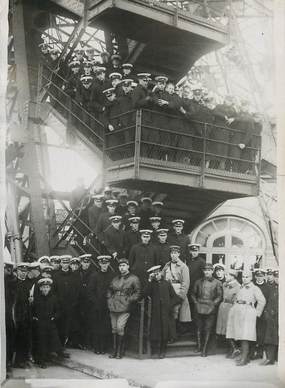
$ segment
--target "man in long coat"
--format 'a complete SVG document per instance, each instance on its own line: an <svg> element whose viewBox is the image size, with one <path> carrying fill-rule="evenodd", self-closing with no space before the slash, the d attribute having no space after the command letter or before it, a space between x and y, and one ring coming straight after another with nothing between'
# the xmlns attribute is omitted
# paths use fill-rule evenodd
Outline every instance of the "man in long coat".
<svg viewBox="0 0 285 388"><path fill-rule="evenodd" d="M144 295L151 297L151 315L150 338L153 357L156 353L159 358L164 358L166 352L167 342L169 339L169 321L171 318L172 309L175 305L180 303L181 301L180 297L175 292L170 282L166 281L162 276L160 265L149 268L148 272L149 276L148 283L144 291Z"/></svg>
<svg viewBox="0 0 285 388"><path fill-rule="evenodd" d="M183 323L191 321L191 313L187 295L190 283L189 272L188 267L180 259L180 254L181 248L177 245L170 245L170 261L167 262L162 270L164 278L169 281L172 285L176 293L181 299L181 304L175 306L172 312L172 318L170 321L171 339L174 340L176 339L176 323L178 329L182 329Z"/></svg>
<svg viewBox="0 0 285 388"><path fill-rule="evenodd" d="M268 286L266 294L266 305L263 313L265 321L264 343L265 347L266 359L262 365L273 365L276 359L279 341L278 332L278 315L279 311L278 300L278 284L275 279L278 279L278 271L274 271L270 269L267 272L267 282Z"/></svg>
<svg viewBox="0 0 285 388"><path fill-rule="evenodd" d="M252 273L248 271L244 271L242 275L242 285L236 297L236 302L231 309L229 313L226 336L227 338L241 341L241 357L237 361L237 366L242 366L248 364L249 348L249 342L256 341L256 318L261 316L266 302L265 298L260 289L252 283Z"/></svg>
<svg viewBox="0 0 285 388"><path fill-rule="evenodd" d="M129 257L129 261L131 272L138 276L143 288L146 283L148 278L146 270L152 266L157 265L157 252L154 246L150 242L151 235L152 231L150 230L144 229L140 230L141 236L141 242L133 246L130 251Z"/></svg>
<svg viewBox="0 0 285 388"><path fill-rule="evenodd" d="M107 304L107 290L111 282L115 275L115 273L111 270L110 265L111 256L107 255L101 255L97 257L100 268L99 272L94 272L89 281L87 290L93 324L92 337L92 341L94 352L97 354L104 354L110 341L111 333L111 325L109 312Z"/></svg>

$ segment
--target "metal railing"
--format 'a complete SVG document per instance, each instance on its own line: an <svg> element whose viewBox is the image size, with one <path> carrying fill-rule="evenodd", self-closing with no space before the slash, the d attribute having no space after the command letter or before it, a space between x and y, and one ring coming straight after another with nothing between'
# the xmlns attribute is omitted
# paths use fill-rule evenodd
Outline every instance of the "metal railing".
<svg viewBox="0 0 285 388"><path fill-rule="evenodd" d="M124 160L134 161L135 169L138 169L140 164L144 159L155 160L161 165L171 165L177 168L186 169L194 166L203 175L207 171L215 170L221 174L230 173L259 177L260 173L260 158L261 136L252 132L249 142L243 150L239 145L243 143L246 133L243 131L210 123L184 119L178 116L171 115L161 112L147 110L131 111L115 117L109 120L116 130L105 134L105 145L104 152L109 159L109 163L105 158L105 166L115 165Z"/></svg>

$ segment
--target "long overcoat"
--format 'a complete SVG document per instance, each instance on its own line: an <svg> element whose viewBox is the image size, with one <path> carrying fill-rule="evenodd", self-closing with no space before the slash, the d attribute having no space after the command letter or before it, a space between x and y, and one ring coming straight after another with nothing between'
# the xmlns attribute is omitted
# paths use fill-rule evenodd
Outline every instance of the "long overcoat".
<svg viewBox="0 0 285 388"><path fill-rule="evenodd" d="M239 340L256 341L256 318L261 315L265 305L266 301L264 296L259 288L252 283L246 285L242 285L236 297L236 302L230 310L229 313L227 326L226 337L232 339Z"/></svg>
<svg viewBox="0 0 285 388"><path fill-rule="evenodd" d="M144 291L144 295L150 296L151 300L151 314L150 337L150 341L165 341L169 339L169 321L171 318L172 307L181 302L181 299L177 295L174 290L170 282L163 279L159 281L154 280L148 283Z"/></svg>
<svg viewBox="0 0 285 388"><path fill-rule="evenodd" d="M268 284L268 291L266 296L267 302L263 313L266 325L264 336L264 344L278 345L279 342L278 331L278 284Z"/></svg>
<svg viewBox="0 0 285 388"><path fill-rule="evenodd" d="M236 295L238 292L241 286L239 282L235 279L231 281L223 283L223 300L219 307L218 311L216 329L216 333L220 335L226 335L226 333L228 317L229 312L232 307L234 302L235 302Z"/></svg>

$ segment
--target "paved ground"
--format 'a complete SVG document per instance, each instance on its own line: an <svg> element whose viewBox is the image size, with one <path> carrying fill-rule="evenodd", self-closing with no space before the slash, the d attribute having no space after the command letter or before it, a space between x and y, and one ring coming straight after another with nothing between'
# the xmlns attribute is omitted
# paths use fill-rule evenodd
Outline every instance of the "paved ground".
<svg viewBox="0 0 285 388"><path fill-rule="evenodd" d="M143 387L154 387L157 383L171 380L189 381L199 383L211 383L211 387L217 386L221 386L221 382L226 383L225 387L232 387L237 383L239 388L244 387L249 387L265 388L273 386L284 387L280 383L277 376L277 365L264 367L260 366L260 361L252 361L250 364L243 367L237 367L233 360L226 359L224 355L217 355L204 358L198 357L166 358L162 360L153 360L149 359L143 360L132 359L127 357L120 360L113 359L109 359L107 355L97 355L91 352L76 350L70 350L71 359L64 361L65 365L69 367L88 374L102 378L126 378L131 385ZM198 386L207 386L205 385L195 384ZM192 384L190 388L195 388Z"/></svg>

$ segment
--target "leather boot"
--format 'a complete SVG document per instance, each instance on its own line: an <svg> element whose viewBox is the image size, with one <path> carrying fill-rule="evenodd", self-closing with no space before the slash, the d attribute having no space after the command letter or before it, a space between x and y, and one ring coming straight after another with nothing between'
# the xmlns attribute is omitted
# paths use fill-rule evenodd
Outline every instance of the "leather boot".
<svg viewBox="0 0 285 388"><path fill-rule="evenodd" d="M207 355L207 348L210 337L211 332L207 331L209 332L206 332L205 340L201 354L202 357L206 357Z"/></svg>
<svg viewBox="0 0 285 388"><path fill-rule="evenodd" d="M232 359L236 357L240 354L240 350L237 347L234 340L231 339L229 340L228 341L230 347L228 352L226 358L228 358Z"/></svg>
<svg viewBox="0 0 285 388"><path fill-rule="evenodd" d="M249 347L249 342L245 340L242 340L241 343L241 357L239 361L237 361L236 365L239 366L243 366L247 364L248 363Z"/></svg>
<svg viewBox="0 0 285 388"><path fill-rule="evenodd" d="M197 347L195 351L197 353L201 352L201 333L199 329L197 331Z"/></svg>
<svg viewBox="0 0 285 388"><path fill-rule="evenodd" d="M113 334L113 351L111 355L109 355L109 358L116 358L117 352L117 342L118 344L117 338L117 334Z"/></svg>
<svg viewBox="0 0 285 388"><path fill-rule="evenodd" d="M167 342L163 341L162 341L160 345L159 358L161 359L165 358L167 346Z"/></svg>
<svg viewBox="0 0 285 388"><path fill-rule="evenodd" d="M118 335L118 343L117 348L116 359L120 359L122 358L123 344L123 340L124 336L122 336Z"/></svg>

